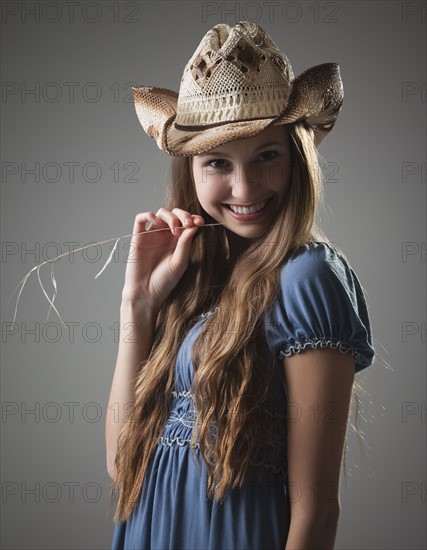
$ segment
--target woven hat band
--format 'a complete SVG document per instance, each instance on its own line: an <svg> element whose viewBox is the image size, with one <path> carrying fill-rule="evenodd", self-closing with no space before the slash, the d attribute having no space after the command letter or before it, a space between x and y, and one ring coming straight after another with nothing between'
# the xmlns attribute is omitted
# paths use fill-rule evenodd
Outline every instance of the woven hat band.
<svg viewBox="0 0 427 550"><path fill-rule="evenodd" d="M226 122L252 119L277 117L281 112L288 98L288 92L283 87L279 89L245 91L247 92L225 96L211 97L207 99L195 101L193 97L188 102L180 101L179 108L175 121L175 126L180 127L191 127L204 126Z"/></svg>

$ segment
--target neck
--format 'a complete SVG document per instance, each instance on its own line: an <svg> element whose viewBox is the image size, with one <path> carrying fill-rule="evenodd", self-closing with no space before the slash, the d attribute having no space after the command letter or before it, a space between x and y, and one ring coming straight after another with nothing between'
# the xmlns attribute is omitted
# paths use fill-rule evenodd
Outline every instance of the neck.
<svg viewBox="0 0 427 550"><path fill-rule="evenodd" d="M228 258L234 263L239 258L242 253L246 251L253 241L252 239L247 239L240 237L234 233L226 229L230 257Z"/></svg>

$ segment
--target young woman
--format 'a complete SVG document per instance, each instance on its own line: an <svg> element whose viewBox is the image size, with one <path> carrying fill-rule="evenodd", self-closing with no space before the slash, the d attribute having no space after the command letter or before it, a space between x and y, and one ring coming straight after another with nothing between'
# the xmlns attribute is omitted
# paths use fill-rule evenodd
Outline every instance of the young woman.
<svg viewBox="0 0 427 550"><path fill-rule="evenodd" d="M208 32L185 68L179 92L149 87L134 88L136 109L141 124L162 150L173 156L171 185L164 209L136 214L131 252L127 265L120 312L121 336L109 403L106 431L108 471L119 494L112 549L333 549L339 516L339 479L355 373L372 364L374 356L368 312L361 285L345 256L316 227L315 216L322 194L316 147L332 128L342 105L342 85L337 64L315 66L294 79L288 59L261 28L245 21L231 28L220 23Z"/></svg>

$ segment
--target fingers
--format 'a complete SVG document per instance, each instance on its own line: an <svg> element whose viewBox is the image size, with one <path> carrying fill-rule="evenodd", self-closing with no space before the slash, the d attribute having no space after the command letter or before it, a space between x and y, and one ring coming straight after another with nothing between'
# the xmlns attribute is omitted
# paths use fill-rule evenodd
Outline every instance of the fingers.
<svg viewBox="0 0 427 550"><path fill-rule="evenodd" d="M138 213L135 218L133 229L133 234L144 232L147 228L146 226L148 222L150 225L154 224L158 224L160 220L153 212L149 211L149 212Z"/></svg>
<svg viewBox="0 0 427 550"><path fill-rule="evenodd" d="M177 208L175 208L171 211L161 207L156 214L157 217L165 222L171 228L171 232L174 236L179 237L183 234L181 227L186 228L199 227L204 225L204 219L198 215L193 215L184 210Z"/></svg>
<svg viewBox="0 0 427 550"><path fill-rule="evenodd" d="M140 234L153 229L160 229L170 227L172 235L179 238L185 233L184 229L196 227L197 228L204 225L204 220L202 216L198 215L193 215L183 209L175 208L171 211L161 207L156 214L151 211L136 214L133 230L133 240L143 236ZM192 231L191 236L195 233Z"/></svg>
<svg viewBox="0 0 427 550"><path fill-rule="evenodd" d="M194 224L193 227L189 227L183 230L182 234L178 240L172 257L171 258L171 267L181 272L185 270L188 265L190 255L192 240L195 234L199 228Z"/></svg>
<svg viewBox="0 0 427 550"><path fill-rule="evenodd" d="M173 253L170 259L170 266L173 271L181 274L186 268L188 264L190 253L192 240L199 227L204 226L204 220L202 216L197 215L193 215L183 209L175 208L171 211L161 207L155 215L170 226L171 232L177 239Z"/></svg>
<svg viewBox="0 0 427 550"><path fill-rule="evenodd" d="M193 215L184 210L177 208L175 208L171 211L180 219L183 226L191 226L195 225L200 226L204 224L204 220L202 216L198 215Z"/></svg>

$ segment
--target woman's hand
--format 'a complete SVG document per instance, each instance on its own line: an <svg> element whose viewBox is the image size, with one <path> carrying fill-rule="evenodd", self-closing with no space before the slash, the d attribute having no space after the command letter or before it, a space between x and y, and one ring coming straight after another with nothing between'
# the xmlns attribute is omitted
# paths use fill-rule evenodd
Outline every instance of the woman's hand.
<svg viewBox="0 0 427 550"><path fill-rule="evenodd" d="M199 227L205 225L202 217L198 215L192 215L181 209L175 208L171 211L161 207L156 214L149 212L140 213L136 215L132 234L141 233L132 237L125 275L125 282L121 298L135 304L140 303L153 308L154 311L158 311L163 303L181 278L188 266L192 240ZM150 235L150 230L170 227L170 230L156 232ZM151 224L147 230L146 226L147 223Z"/></svg>

